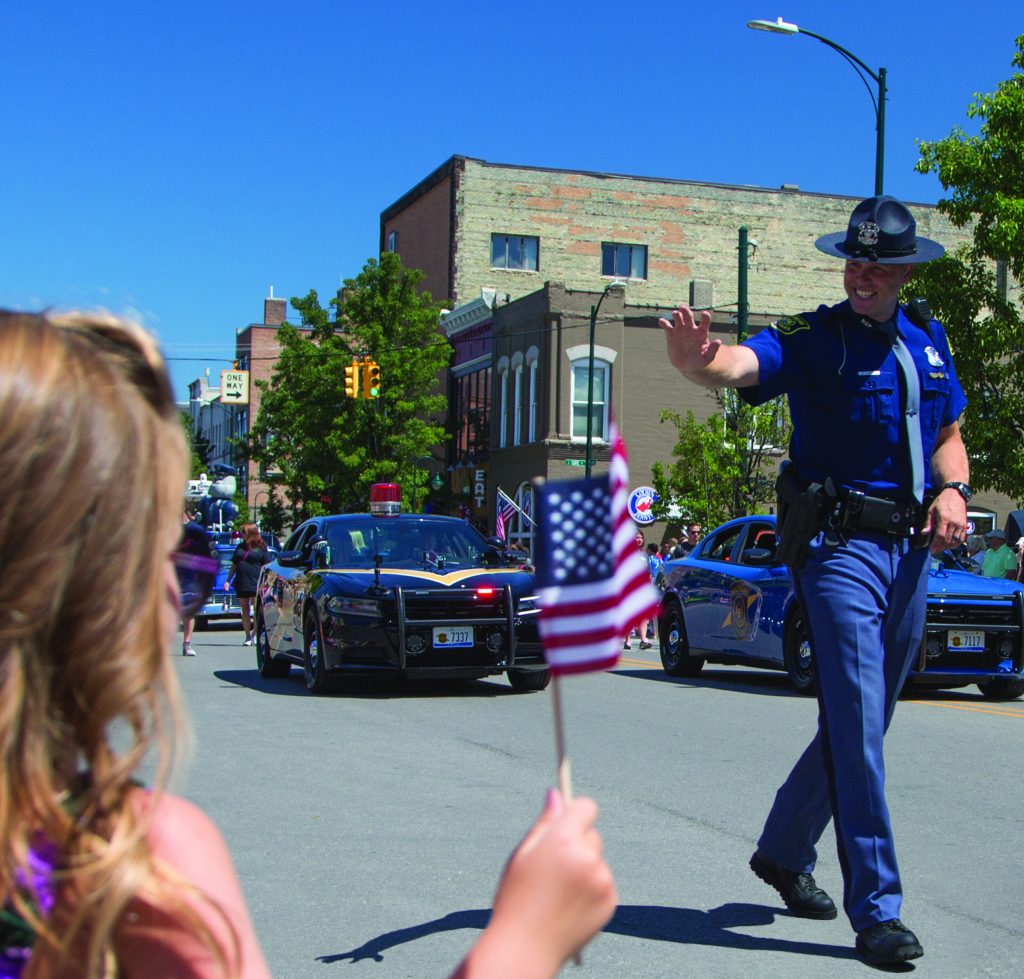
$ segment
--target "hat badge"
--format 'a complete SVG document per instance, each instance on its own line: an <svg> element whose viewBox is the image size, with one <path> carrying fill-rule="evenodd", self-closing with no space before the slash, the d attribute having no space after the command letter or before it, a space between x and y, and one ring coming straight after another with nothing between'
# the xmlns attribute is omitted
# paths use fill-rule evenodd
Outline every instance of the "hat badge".
<svg viewBox="0 0 1024 979"><path fill-rule="evenodd" d="M858 227L858 243L863 246L872 247L878 244L880 231L879 225L871 221L864 221Z"/></svg>

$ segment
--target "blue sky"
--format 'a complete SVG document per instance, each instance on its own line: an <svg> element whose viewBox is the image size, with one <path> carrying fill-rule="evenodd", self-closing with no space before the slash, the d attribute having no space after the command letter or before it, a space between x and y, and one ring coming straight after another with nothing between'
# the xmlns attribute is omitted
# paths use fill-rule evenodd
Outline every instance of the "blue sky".
<svg viewBox="0 0 1024 979"><path fill-rule="evenodd" d="M0 216L0 307L102 307L137 317L161 337L178 394L208 366L215 378L231 358L235 329L260 319L267 289L287 298L315 289L325 298L377 253L380 212L454 153L508 163L773 187L792 182L807 190L867 197L873 190L874 112L865 86L837 53L810 37L785 37L747 30L747 20L783 18L840 43L873 68L887 67L886 191L909 201L935 202L943 192L934 177L915 174L916 140L943 138L955 125L977 131L965 112L974 94L990 92L1010 75L1015 36L1024 31L1021 1L898 0L887 5L771 0L621 3L523 0L507 7L464 0L337 2L0 0L5 69L0 83Z"/></svg>

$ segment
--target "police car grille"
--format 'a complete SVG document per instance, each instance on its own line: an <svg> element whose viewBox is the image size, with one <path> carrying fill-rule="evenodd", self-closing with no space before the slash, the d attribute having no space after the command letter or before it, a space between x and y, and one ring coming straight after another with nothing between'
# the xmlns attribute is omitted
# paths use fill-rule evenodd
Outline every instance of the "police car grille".
<svg viewBox="0 0 1024 979"><path fill-rule="evenodd" d="M929 631L936 628L982 629L1015 632L1019 631L1018 621L1014 607L1009 604L1002 606L975 606L959 604L955 605L939 605L930 603L927 612L927 624Z"/></svg>
<svg viewBox="0 0 1024 979"><path fill-rule="evenodd" d="M497 621L504 621L508 614L503 593L499 591L490 600L478 599L474 591L454 594L449 590L430 592L406 590L404 594L405 614L407 620L444 623L475 619L493 619Z"/></svg>

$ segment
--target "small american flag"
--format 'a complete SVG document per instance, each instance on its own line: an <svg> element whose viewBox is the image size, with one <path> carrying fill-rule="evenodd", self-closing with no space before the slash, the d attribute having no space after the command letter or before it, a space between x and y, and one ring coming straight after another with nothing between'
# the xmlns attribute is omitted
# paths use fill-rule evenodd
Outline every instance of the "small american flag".
<svg viewBox="0 0 1024 979"><path fill-rule="evenodd" d="M656 612L661 597L652 584L647 562L635 544L635 529L627 511L628 466L625 446L614 425L610 431L613 448L608 475L580 480L548 482L535 486L539 522L537 576L541 609L539 627L549 665L554 675L610 668L616 663L625 638L633 626Z"/></svg>
<svg viewBox="0 0 1024 979"><path fill-rule="evenodd" d="M514 516L519 512L519 507L498 487L497 495L496 535L504 541L508 541L508 529Z"/></svg>

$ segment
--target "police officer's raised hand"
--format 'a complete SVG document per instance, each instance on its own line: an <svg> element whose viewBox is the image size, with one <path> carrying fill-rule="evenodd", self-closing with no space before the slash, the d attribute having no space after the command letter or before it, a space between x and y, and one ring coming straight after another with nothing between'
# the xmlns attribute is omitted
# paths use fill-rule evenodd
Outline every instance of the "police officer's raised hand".
<svg viewBox="0 0 1024 979"><path fill-rule="evenodd" d="M744 346L723 346L722 339L710 337L711 313L703 309L698 320L688 305L682 304L671 313L671 319L660 317L659 322L666 337L669 361L690 380L705 386L725 386L742 387L756 384L758 380L758 360L752 350Z"/></svg>

